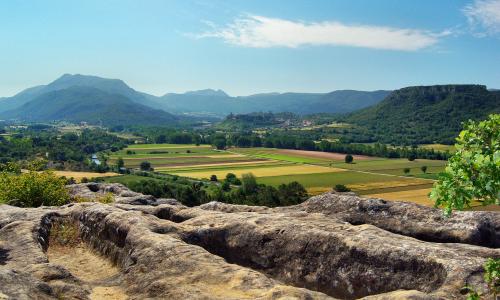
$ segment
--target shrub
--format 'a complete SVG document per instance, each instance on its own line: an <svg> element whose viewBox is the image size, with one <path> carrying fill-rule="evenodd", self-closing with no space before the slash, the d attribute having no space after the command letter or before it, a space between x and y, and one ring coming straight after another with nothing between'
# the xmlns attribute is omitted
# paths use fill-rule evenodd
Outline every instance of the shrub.
<svg viewBox="0 0 500 300"><path fill-rule="evenodd" d="M86 177L82 177L80 182L83 183L88 183L89 181L90 180Z"/></svg>
<svg viewBox="0 0 500 300"><path fill-rule="evenodd" d="M404 168L403 171L405 175L408 175L410 172L410 168Z"/></svg>
<svg viewBox="0 0 500 300"><path fill-rule="evenodd" d="M226 180L222 183L221 187L223 191L229 191L231 188L230 183Z"/></svg>
<svg viewBox="0 0 500 300"><path fill-rule="evenodd" d="M421 169L423 173L426 173L428 168L426 167L428 166L422 166Z"/></svg>
<svg viewBox="0 0 500 300"><path fill-rule="evenodd" d="M353 161L353 156L349 154L348 153L345 157L345 163L352 163Z"/></svg>
<svg viewBox="0 0 500 300"><path fill-rule="evenodd" d="M416 154L414 153L410 153L408 156L408 160L410 161L414 161L416 158Z"/></svg>
<svg viewBox="0 0 500 300"><path fill-rule="evenodd" d="M48 206L59 206L68 203L70 198L65 186L66 180L57 176L53 173L49 171L45 171L40 173L31 171L27 173L18 174L6 173L7 172L0 173L0 202L6 203L22 207L38 207L43 205Z"/></svg>
<svg viewBox="0 0 500 300"><path fill-rule="evenodd" d="M346 186L342 184L337 184L336 186L335 184L334 190L337 192L350 192L351 190Z"/></svg>
<svg viewBox="0 0 500 300"><path fill-rule="evenodd" d="M210 177L210 181L217 182L218 180L218 179L216 175L211 175Z"/></svg>
<svg viewBox="0 0 500 300"><path fill-rule="evenodd" d="M500 294L500 258L495 259L491 258L484 264L485 275L484 273L484 278L490 290L490 292L493 296L493 299L496 299L497 295Z"/></svg>
<svg viewBox="0 0 500 300"><path fill-rule="evenodd" d="M140 169L143 171L149 171L151 168L151 163L147 161L144 161L140 163Z"/></svg>
<svg viewBox="0 0 500 300"><path fill-rule="evenodd" d="M227 173L226 178L226 182L227 180L230 184L237 185L241 185L241 180L237 178L235 174L231 173Z"/></svg>

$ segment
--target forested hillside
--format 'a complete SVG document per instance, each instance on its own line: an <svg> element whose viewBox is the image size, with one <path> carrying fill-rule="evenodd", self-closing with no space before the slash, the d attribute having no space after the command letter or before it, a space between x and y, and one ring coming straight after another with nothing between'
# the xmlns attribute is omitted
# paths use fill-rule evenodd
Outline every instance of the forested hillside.
<svg viewBox="0 0 500 300"><path fill-rule="evenodd" d="M373 139L380 142L401 144L402 143L453 143L455 138L462 128L462 122L470 119L475 120L486 119L490 113L500 113L500 92L487 90L485 86L479 85L440 85L438 86L430 86L408 87L395 91L379 104L351 114L345 117L344 121L363 127L372 135Z"/></svg>
<svg viewBox="0 0 500 300"><path fill-rule="evenodd" d="M72 122L80 122L84 121L94 124L101 124L106 126L125 125L166 125L173 124L178 118L164 111L154 109L144 105L139 104L122 95L116 94L111 94L95 88L78 86L74 86L69 88L45 93L37 97L18 108L0 114L1 118L14 119L35 122L61 120Z"/></svg>

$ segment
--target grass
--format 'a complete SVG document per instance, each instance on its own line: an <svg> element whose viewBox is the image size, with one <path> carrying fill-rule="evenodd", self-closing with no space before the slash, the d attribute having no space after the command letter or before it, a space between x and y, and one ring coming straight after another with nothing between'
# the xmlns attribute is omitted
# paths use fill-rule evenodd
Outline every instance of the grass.
<svg viewBox="0 0 500 300"><path fill-rule="evenodd" d="M409 161L406 159L377 159L375 160L363 160L355 161L351 164L341 163L333 163L332 166L342 168L353 170L364 171L376 171L380 173L386 174L399 175L403 175L403 169L408 168L416 170L418 169L421 173L420 167L427 166L429 171L433 167L442 167L446 165L446 161L433 160L429 160L421 159L413 161ZM395 170L401 172L397 174L392 174Z"/></svg>
<svg viewBox="0 0 500 300"><path fill-rule="evenodd" d="M270 161L268 162L263 162L259 164L253 163L235 165L234 163L227 165L220 164L216 165L208 166L195 166L181 167L169 168L171 167L164 168L160 167L155 170L163 173L176 172L195 172L208 170L213 171L222 171L227 170L229 171L235 169L244 169L265 168L290 165L293 163L274 161Z"/></svg>
<svg viewBox="0 0 500 300"><path fill-rule="evenodd" d="M242 174L251 173L258 177L280 176L291 174L299 175L297 174L315 175L323 173L342 172L345 170L329 168L320 166L304 165L289 165L285 166L276 166L278 167L271 166L267 168L256 168L236 169L232 169L230 172L241 178ZM181 176L185 176L195 178L208 178L212 175L216 175L217 177L221 178L225 177L228 172L227 170L220 170L216 171L212 170L204 171L182 172L171 172L169 173Z"/></svg>
<svg viewBox="0 0 500 300"><path fill-rule="evenodd" d="M318 187L326 187L330 188L337 184L350 185L371 182L381 182L394 181L394 177L375 174L362 173L351 171L346 171L342 172L335 172L315 174L299 174L257 178L259 183L267 184L274 186L278 186L282 183L289 183L297 180L307 188ZM399 178L402 180L406 180L411 183L414 179L408 178L409 179Z"/></svg>
<svg viewBox="0 0 500 300"><path fill-rule="evenodd" d="M180 156L206 155L226 155L230 153L215 150L208 148L172 148L156 149L152 148L148 149L135 149L127 148L113 153L111 157L116 157L129 158L149 156L175 157ZM127 154L128 150L135 152L134 154ZM160 153L153 153L158 152Z"/></svg>
<svg viewBox="0 0 500 300"><path fill-rule="evenodd" d="M188 166L192 165L209 164L236 163L243 162L256 162L260 160L244 157L236 157L222 158L200 157L193 157L171 158L157 158L145 157L143 160L139 159L130 160L124 159L125 166L132 168L140 166L141 162L146 161L150 162L153 168L162 167L168 167L184 165ZM116 160L109 160L110 164L114 164Z"/></svg>
<svg viewBox="0 0 500 300"><path fill-rule="evenodd" d="M200 145L198 146L194 144L136 144L128 146L128 149L132 150L137 149L171 149L184 148L188 148L192 149L193 148L197 149L206 148L210 148L211 150L212 146L210 145Z"/></svg>
<svg viewBox="0 0 500 300"><path fill-rule="evenodd" d="M433 149L439 151L448 151L453 152L456 150L454 145L435 144L421 144L423 145L419 145L419 147L429 149Z"/></svg>

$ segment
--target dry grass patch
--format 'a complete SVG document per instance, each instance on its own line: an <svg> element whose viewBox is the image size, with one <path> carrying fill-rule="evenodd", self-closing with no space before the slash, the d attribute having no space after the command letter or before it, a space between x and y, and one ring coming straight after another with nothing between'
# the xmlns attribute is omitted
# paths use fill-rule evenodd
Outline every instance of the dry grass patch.
<svg viewBox="0 0 500 300"><path fill-rule="evenodd" d="M104 173L90 172L84 172L64 171L54 171L54 173L58 176L69 178L73 177L77 182L80 182L82 178L88 178L88 179L96 177L109 177L118 176L122 175L117 173L111 172Z"/></svg>
<svg viewBox="0 0 500 300"><path fill-rule="evenodd" d="M128 299L119 277L121 271L107 259L91 250L80 238L79 224L70 220L57 220L52 223L49 238L49 247L47 251L47 256L50 263L57 264L63 266L73 275L78 278L91 287L90 299L98 299L117 300ZM61 298L64 298L64 294L60 294Z"/></svg>
<svg viewBox="0 0 500 300"><path fill-rule="evenodd" d="M429 199L428 195L432 188L423 188L425 189L420 189L404 191L400 191L383 193L373 194L367 195L363 195L363 197L372 198L380 198L385 200L396 201L411 202L426 206L433 207L435 203Z"/></svg>

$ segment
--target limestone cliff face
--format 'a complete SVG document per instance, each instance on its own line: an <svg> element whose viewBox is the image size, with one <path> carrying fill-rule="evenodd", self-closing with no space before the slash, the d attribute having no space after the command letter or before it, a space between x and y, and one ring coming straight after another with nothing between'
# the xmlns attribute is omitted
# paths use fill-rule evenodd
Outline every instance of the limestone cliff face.
<svg viewBox="0 0 500 300"><path fill-rule="evenodd" d="M461 298L460 288L469 283L482 287L482 265L488 257L500 257L500 218L497 213L481 212L456 213L451 219L443 218L440 211L408 203L388 202L377 199L362 199L350 194L326 194L312 198L298 206L275 208L239 206L213 202L189 209L173 199L159 199L131 192L121 185L83 184L69 187L71 194L91 199L105 191L115 194L115 203L108 205L97 203L72 204L61 207L23 209L4 205L0 207L0 298L25 299L89 298L93 288L63 266L47 259L51 230L55 223L64 220L77 224L79 234L84 243L117 265L120 271L117 279L130 299L312 299L446 299Z"/></svg>

